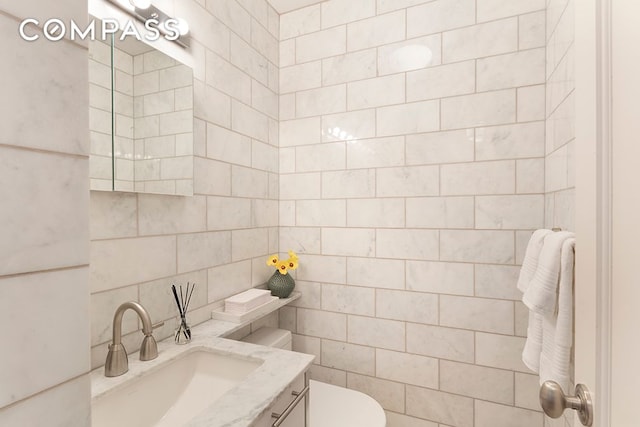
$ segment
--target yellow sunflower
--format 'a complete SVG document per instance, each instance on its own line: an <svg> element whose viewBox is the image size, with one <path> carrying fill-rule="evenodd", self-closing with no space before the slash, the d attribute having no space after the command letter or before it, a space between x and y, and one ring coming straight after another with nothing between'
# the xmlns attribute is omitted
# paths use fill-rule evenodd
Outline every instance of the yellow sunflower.
<svg viewBox="0 0 640 427"><path fill-rule="evenodd" d="M286 262L279 262L277 266L278 270L281 273L279 274L285 275L287 274L288 266Z"/></svg>
<svg viewBox="0 0 640 427"><path fill-rule="evenodd" d="M285 261L289 270L294 270L298 268L298 261L297 257L295 258L289 258L289 259Z"/></svg>
<svg viewBox="0 0 640 427"><path fill-rule="evenodd" d="M266 264L268 266L277 266L279 261L279 258L277 254L273 254L275 255L272 255L267 259Z"/></svg>

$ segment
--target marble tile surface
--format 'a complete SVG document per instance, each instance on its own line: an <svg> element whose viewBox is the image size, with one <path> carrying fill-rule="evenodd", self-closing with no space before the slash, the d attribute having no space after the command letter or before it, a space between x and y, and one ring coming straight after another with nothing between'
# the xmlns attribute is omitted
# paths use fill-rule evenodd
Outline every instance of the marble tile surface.
<svg viewBox="0 0 640 427"><path fill-rule="evenodd" d="M296 117L300 118L304 117L315 116L344 112L346 111L346 85L335 85L296 93Z"/></svg>
<svg viewBox="0 0 640 427"><path fill-rule="evenodd" d="M376 48L372 48L329 58L322 60L322 84L327 85L349 82L368 78L372 78L376 76L377 64Z"/></svg>
<svg viewBox="0 0 640 427"><path fill-rule="evenodd" d="M92 292L106 290L144 281L152 280L158 278L170 276L177 273L176 258L176 236L161 236L156 237L95 241L91 244L90 280ZM146 265L145 269L140 269L139 265Z"/></svg>
<svg viewBox="0 0 640 427"><path fill-rule="evenodd" d="M406 14L402 11L399 11L349 23L347 27L347 47L348 51L355 51L396 42L405 39Z"/></svg>
<svg viewBox="0 0 640 427"><path fill-rule="evenodd" d="M544 122L539 121L528 123L481 128L476 129L476 156L477 160L492 160L522 158L542 157L544 154L544 147L545 135Z"/></svg>
<svg viewBox="0 0 640 427"><path fill-rule="evenodd" d="M312 365L310 371L311 379L342 387L346 387L346 371L329 368L323 366L317 365Z"/></svg>
<svg viewBox="0 0 640 427"><path fill-rule="evenodd" d="M139 230L141 235L154 235L180 233L197 232L206 230L206 214L207 198L203 196L186 197L177 199L169 196L153 195L142 194L138 196L138 220Z"/></svg>
<svg viewBox="0 0 640 427"><path fill-rule="evenodd" d="M471 427L474 425L473 400L467 397L442 392L413 386L407 386L407 400L406 413L412 415L440 422L441 424L454 425L460 427Z"/></svg>
<svg viewBox="0 0 640 427"><path fill-rule="evenodd" d="M375 311L375 293L374 289L341 285L323 284L321 297L322 301L322 310L369 316L373 316Z"/></svg>
<svg viewBox="0 0 640 427"><path fill-rule="evenodd" d="M322 236L322 253L326 255L358 256L363 257L373 256L376 249L376 232L374 229L362 228L334 228L324 227L321 232Z"/></svg>
<svg viewBox="0 0 640 427"><path fill-rule="evenodd" d="M454 30L443 33L442 40L443 45L442 50L443 62L447 63L516 51L517 50L518 26L517 18L514 17L498 21L494 21L469 27Z"/></svg>
<svg viewBox="0 0 640 427"><path fill-rule="evenodd" d="M231 127L233 130L264 142L268 142L268 121L266 116L260 112L245 105L239 102L232 101L232 120Z"/></svg>
<svg viewBox="0 0 640 427"><path fill-rule="evenodd" d="M297 272L297 278L303 280L341 284L346 283L346 260L344 257L311 255L306 254L305 257L305 263L301 264Z"/></svg>
<svg viewBox="0 0 640 427"><path fill-rule="evenodd" d="M347 334L348 342L385 349L403 351L405 347L405 323L391 320L373 318L361 316L348 315L348 330Z"/></svg>
<svg viewBox="0 0 640 427"><path fill-rule="evenodd" d="M525 373L533 373L523 363L520 356L524 347L525 339L520 337L501 335L477 332L475 344L476 352L476 364L504 369L508 369Z"/></svg>
<svg viewBox="0 0 640 427"><path fill-rule="evenodd" d="M408 167L388 168L380 169L376 171L376 195L379 197L402 197L437 196L439 193L439 168L436 166L406 166Z"/></svg>
<svg viewBox="0 0 640 427"><path fill-rule="evenodd" d="M376 376L381 378L408 384L431 388L438 388L439 365L438 360L433 358L380 349L376 349Z"/></svg>
<svg viewBox="0 0 640 427"><path fill-rule="evenodd" d="M399 411L404 408L405 398L405 393L403 384L386 380L348 372L347 375L347 387L354 390L359 391L372 397L385 409Z"/></svg>
<svg viewBox="0 0 640 427"><path fill-rule="evenodd" d="M231 261L231 231L221 231L219 232L214 232L191 234L186 234L177 236L177 271L180 273L192 271L224 264Z"/></svg>
<svg viewBox="0 0 640 427"><path fill-rule="evenodd" d="M440 363L440 390L476 398L509 405L514 405L514 373L506 370L489 368L443 360Z"/></svg>
<svg viewBox="0 0 640 427"><path fill-rule="evenodd" d="M320 117L312 117L309 118L293 120L281 121L279 126L280 132L280 147L287 147L310 144L317 143L321 141L321 121Z"/></svg>
<svg viewBox="0 0 640 427"><path fill-rule="evenodd" d="M0 388L0 408L84 374L90 369L87 350L90 346L89 307L89 297L86 286L88 278L88 267L77 268L0 278L0 308L6 323L12 326L5 328L5 338L10 345L10 351L6 351L0 371L0 382L10 386Z"/></svg>
<svg viewBox="0 0 640 427"><path fill-rule="evenodd" d="M334 227L345 226L346 222L346 204L345 200L298 200L295 205L296 209L295 213L296 225L301 226L323 226Z"/></svg>
<svg viewBox="0 0 640 427"><path fill-rule="evenodd" d="M472 331L442 327L436 326L407 323L407 351L411 353L451 360L474 363L474 334Z"/></svg>
<svg viewBox="0 0 640 427"><path fill-rule="evenodd" d="M439 239L438 232L434 230L430 230L410 229L406 228L404 229L378 229L376 232L376 256L384 258L411 259L437 260L439 256Z"/></svg>
<svg viewBox="0 0 640 427"><path fill-rule="evenodd" d="M544 83L545 79L545 48L539 48L519 52L500 55L477 60L477 90L481 91L496 90L505 88L534 85Z"/></svg>
<svg viewBox="0 0 640 427"><path fill-rule="evenodd" d="M436 33L467 26L475 24L476 16L475 0L436 0L425 4L409 8L407 11L407 34L409 38L423 35Z"/></svg>
<svg viewBox="0 0 640 427"><path fill-rule="evenodd" d="M361 169L355 170L322 172L322 198L329 199L348 199L374 197L376 190L376 174L374 169Z"/></svg>
<svg viewBox="0 0 640 427"><path fill-rule="evenodd" d="M515 188L515 162L511 161L496 161L492 162L482 162L461 164L443 165L441 168L441 195L471 195L494 194L510 194L514 192Z"/></svg>
<svg viewBox="0 0 640 427"><path fill-rule="evenodd" d="M546 15L545 10L524 15L519 16L519 48L521 50L530 48L541 47L545 45L546 37L545 31Z"/></svg>
<svg viewBox="0 0 640 427"><path fill-rule="evenodd" d="M233 230L231 233L231 256L233 261L237 261L250 258L258 257L269 252L268 243L268 230L261 228L250 228L252 229L238 230Z"/></svg>
<svg viewBox="0 0 640 427"><path fill-rule="evenodd" d="M341 140L345 140L350 141L375 137L376 135L376 110L371 109L327 115L322 117L322 142Z"/></svg>
<svg viewBox="0 0 640 427"><path fill-rule="evenodd" d="M322 174L317 173L298 173L283 175L280 181L280 187L279 191L281 200L293 200L316 199L321 198L321 184ZM324 145L320 146L310 146L314 154L319 153L334 154L341 151L339 147L334 147ZM313 157L309 161L318 159ZM291 185L292 181L297 184Z"/></svg>
<svg viewBox="0 0 640 427"><path fill-rule="evenodd" d="M300 334L341 341L346 341L347 335L347 316L344 314L316 310L302 309L297 309L297 330Z"/></svg>
<svg viewBox="0 0 640 427"><path fill-rule="evenodd" d="M243 102L250 103L251 91L251 78L226 60L213 52L207 51L206 58L206 82L215 87Z"/></svg>
<svg viewBox="0 0 640 427"><path fill-rule="evenodd" d="M468 262L507 264L513 263L515 259L514 235L512 231L468 230L441 230L440 248L441 260Z"/></svg>
<svg viewBox="0 0 640 427"><path fill-rule="evenodd" d="M321 10L320 5L314 5L283 14L280 17L280 40L285 40L312 32L320 30L321 14Z"/></svg>
<svg viewBox="0 0 640 427"><path fill-rule="evenodd" d="M53 43L43 38L33 42L26 42L20 38L17 29L19 22L2 15L0 19L0 36L3 40L3 51L12 61L3 61L2 70L3 79L0 88L5 98L12 101L0 103L0 117L12 117L0 127L0 143L85 156L89 154L89 146L87 142L89 89L86 79L75 78L79 75L87 75L88 71L87 50L76 43L61 42ZM27 2L19 4L10 2L1 7L16 16L31 17L38 16L43 17L50 5L34 8L34 3ZM66 13L69 17L78 19L78 23L86 22L86 18L68 4L57 10L51 10L50 16L62 17ZM68 117L75 117L74 121L69 121ZM28 72L28 78L22 77Z"/></svg>
<svg viewBox="0 0 640 427"><path fill-rule="evenodd" d="M542 228L544 224L544 195L517 195L515 196L482 196L476 198L476 224L478 228L487 229L535 229Z"/></svg>
<svg viewBox="0 0 640 427"><path fill-rule="evenodd" d="M426 324L438 324L438 296L434 294L411 292L396 290L376 289L376 313L377 317Z"/></svg>
<svg viewBox="0 0 640 427"><path fill-rule="evenodd" d="M330 2L325 2L320 4L322 13L322 27L327 28L355 21L374 16L376 13L376 0L362 0L358 1L346 0L335 0Z"/></svg>
<svg viewBox="0 0 640 427"><path fill-rule="evenodd" d="M464 263L458 263L427 261L407 261L407 289L416 291L458 295L473 295L474 280L473 265Z"/></svg>
<svg viewBox="0 0 640 427"><path fill-rule="evenodd" d="M377 136L387 136L407 134L412 134L439 130L440 126L440 109L438 101L423 101L419 102L399 105L395 106L381 107L376 110L377 128Z"/></svg>
<svg viewBox="0 0 640 427"><path fill-rule="evenodd" d="M342 342L327 340L322 340L322 354L321 358L323 366L360 373L367 375L373 375L375 371L375 352L374 348Z"/></svg>
<svg viewBox="0 0 640 427"><path fill-rule="evenodd" d="M289 248L297 253L320 253L321 249L321 231L319 228L311 227L286 227L281 225L279 228L279 240L281 248Z"/></svg>
<svg viewBox="0 0 640 427"><path fill-rule="evenodd" d="M287 67L280 68L280 78L281 82L280 87L280 92L281 94L321 87L321 82L322 66L323 62L321 60L295 65Z"/></svg>
<svg viewBox="0 0 640 427"><path fill-rule="evenodd" d="M462 62L432 67L420 70L412 71L407 73L407 101L412 101L433 99L473 93L476 87L476 66L475 61L464 61Z"/></svg>
<svg viewBox="0 0 640 427"><path fill-rule="evenodd" d="M339 26L299 37L295 39L296 51L296 62L299 63L307 62L332 56L343 54L346 52L346 26Z"/></svg>
<svg viewBox="0 0 640 427"><path fill-rule="evenodd" d="M475 404L476 426L481 427L506 427L512 425L513 420L517 418L519 426L526 427L537 427L541 426L544 415L540 412L486 402L476 399Z"/></svg>
<svg viewBox="0 0 640 427"><path fill-rule="evenodd" d="M230 35L230 54L229 56L231 63L235 65L249 75L263 84L268 86L268 59L264 57L247 42L231 32Z"/></svg>
<svg viewBox="0 0 640 427"><path fill-rule="evenodd" d="M476 94L443 99L441 104L442 126L442 130L461 128L476 127L513 123L516 118L516 101L515 97L516 93L514 89L507 89L505 90L480 93Z"/></svg>
<svg viewBox="0 0 640 427"><path fill-rule="evenodd" d="M351 257L347 259L346 274L350 285L374 287L378 288L399 289L404 289L404 260L369 258L361 258Z"/></svg>
<svg viewBox="0 0 640 427"><path fill-rule="evenodd" d="M405 103L405 77L401 74L392 75L349 83L347 87L347 105L349 110L354 110Z"/></svg>
<svg viewBox="0 0 640 427"><path fill-rule="evenodd" d="M264 198L262 199L268 198L268 176L267 172L235 165L231 167L231 195L235 197Z"/></svg>
<svg viewBox="0 0 640 427"><path fill-rule="evenodd" d="M486 299L479 299L471 297L440 295L440 325L464 329L509 334L513 333L514 323L514 313L513 302L509 301Z"/></svg>
<svg viewBox="0 0 640 427"><path fill-rule="evenodd" d="M478 18L478 22L488 21L510 16L519 15L544 9L546 5L544 0L511 0L506 3L500 0L479 0L477 8Z"/></svg>
<svg viewBox="0 0 640 427"><path fill-rule="evenodd" d="M411 134L406 136L406 160L409 165L417 165L470 162L474 160L474 129L462 129L454 131L436 132L416 134Z"/></svg>
<svg viewBox="0 0 640 427"><path fill-rule="evenodd" d="M385 138L368 139L348 142L346 149L347 160L347 168L352 169L393 166L401 166L405 164L405 141L403 137L391 137Z"/></svg>
<svg viewBox="0 0 640 427"><path fill-rule="evenodd" d="M415 70L440 65L442 62L442 36L438 34L427 36L390 44L382 46L378 48L378 67L379 75L383 75Z"/></svg>
<svg viewBox="0 0 640 427"><path fill-rule="evenodd" d="M323 171L334 170L340 170L345 168L346 156L345 142L335 142L318 145L313 145L298 147L295 150L295 168L297 172ZM287 187L291 187L291 182L282 182L283 188ZM298 182L296 186L305 185Z"/></svg>
<svg viewBox="0 0 640 427"><path fill-rule="evenodd" d="M436 423L419 418L409 416L389 411L385 411L387 422L391 425L402 427L438 427L438 424Z"/></svg>
<svg viewBox="0 0 640 427"><path fill-rule="evenodd" d="M75 157L58 154L32 151L0 145L0 181L13 184L0 187L0 197L2 204L0 211L0 221L3 225L3 236L0 240L0 275L5 275L88 264L89 216L76 215L89 205L88 178L89 163L87 157Z"/></svg>
<svg viewBox="0 0 640 427"><path fill-rule="evenodd" d="M432 0L377 0L377 5L378 13L383 13L399 9L403 9L412 6L417 5L431 1Z"/></svg>
<svg viewBox="0 0 640 427"><path fill-rule="evenodd" d="M8 407L0 409L0 424L7 426L32 426L41 424L44 419L50 425L56 425L68 427L84 427L91 424L90 403L88 399L79 399L79 395L84 397L89 395L91 386L89 374L85 374L63 384L45 391L33 397Z"/></svg>
<svg viewBox="0 0 640 427"><path fill-rule="evenodd" d="M474 228L474 201L472 197L420 197L407 199L406 204L406 223L407 227L418 228L429 228L433 229L444 228Z"/></svg>

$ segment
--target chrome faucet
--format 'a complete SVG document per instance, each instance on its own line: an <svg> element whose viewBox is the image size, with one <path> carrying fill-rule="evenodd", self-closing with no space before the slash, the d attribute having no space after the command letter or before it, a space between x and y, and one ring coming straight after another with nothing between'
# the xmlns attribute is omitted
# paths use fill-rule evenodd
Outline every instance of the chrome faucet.
<svg viewBox="0 0 640 427"><path fill-rule="evenodd" d="M152 334L153 328L161 326L165 323L163 322L152 326L150 315L142 305L136 302L125 302L118 307L115 313L113 323L113 339L110 345L105 365L105 377L112 377L120 376L128 371L128 358L126 350L121 341L122 320L124 313L127 309L131 309L135 311L142 321L144 337L140 350L140 361L154 360L158 355L157 344Z"/></svg>

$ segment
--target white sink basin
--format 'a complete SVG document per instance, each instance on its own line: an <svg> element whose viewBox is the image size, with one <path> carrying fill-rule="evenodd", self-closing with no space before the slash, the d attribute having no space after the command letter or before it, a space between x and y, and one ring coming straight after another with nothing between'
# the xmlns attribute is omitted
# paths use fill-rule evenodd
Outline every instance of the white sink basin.
<svg viewBox="0 0 640 427"><path fill-rule="evenodd" d="M184 355L130 381L109 393L95 398L92 402L92 427L153 427L169 426L174 427L184 425L231 389L248 377L250 373L261 365L262 361L244 358L230 354L223 354L199 350Z"/></svg>

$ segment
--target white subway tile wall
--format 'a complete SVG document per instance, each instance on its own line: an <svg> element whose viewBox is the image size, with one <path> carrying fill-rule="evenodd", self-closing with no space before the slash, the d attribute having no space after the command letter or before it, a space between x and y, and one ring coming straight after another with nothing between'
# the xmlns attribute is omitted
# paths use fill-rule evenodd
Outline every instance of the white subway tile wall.
<svg viewBox="0 0 640 427"><path fill-rule="evenodd" d="M574 230L575 212L574 203L575 191L574 166L573 154L575 143L574 75L573 44L574 15L573 8L574 0L551 0L547 7L546 84L546 112L545 173L545 195L546 199L545 224L549 227L560 227L566 230Z"/></svg>
<svg viewBox="0 0 640 427"><path fill-rule="evenodd" d="M179 180L181 173L191 167L194 173L194 197L184 197L138 194L91 192L91 303L97 316L92 316L92 367L103 365L110 336L113 311L117 305L128 300L139 300L148 309L154 322L165 320L166 326L154 333L159 340L170 336L176 324L177 313L169 291L171 283L197 283L188 319L193 324L209 319L213 303L266 281L272 271L263 264L267 255L278 251L279 199L279 133L278 129L279 17L265 0L243 1L229 0L169 2L175 14L187 20L192 30L193 101L179 91L186 77L183 67L168 68L149 53L136 70L152 70L134 77L148 85L139 88L143 106L148 97L160 97L162 109L145 113L156 114L160 121L152 122L145 149L155 149L158 156L169 150L190 156L189 145L178 138L163 145L160 133L175 134L182 132L182 125L193 123L194 135L193 147L194 161L187 164L159 164L161 171L174 171L167 178ZM137 321L126 323L125 341L129 352L136 351L140 343ZM283 132L283 143L306 145L310 141L294 139L308 135L308 123L302 123L287 135ZM317 140L320 141L320 118L311 117L310 121L317 120ZM140 170L154 176L154 164ZM184 117L172 111L190 107ZM267 320L277 326L278 317ZM320 87L320 71L318 67L317 78ZM296 91L303 87L291 86Z"/></svg>
<svg viewBox="0 0 640 427"><path fill-rule="evenodd" d="M0 129L0 193L0 222L2 228L0 242L0 311L3 315L5 348L0 369L0 426L16 426L46 424L79 427L91 424L90 409L89 349L91 345L89 286L89 123L105 125L104 116L97 117L89 111L88 51L86 43L67 39L54 44L44 39L27 43L16 31L25 18L37 18L41 23L53 15L65 22L73 21L84 28L87 20L87 2L76 1L55 5L38 2L1 2L0 7L0 35L3 53L8 55L2 66L0 115L2 122ZM127 224L124 208L121 216L104 220ZM99 86L91 89L103 93ZM130 231L123 227L123 235Z"/></svg>
<svg viewBox="0 0 640 427"><path fill-rule="evenodd" d="M91 194L91 305L99 315L92 318L92 367L103 365L112 308L124 299L138 299L151 308L153 318L168 321L158 336L170 336L176 318L164 295L171 282L197 281L201 291L194 307L194 320L207 320L212 303L265 281L270 273L263 260L268 253L293 249L300 253L301 265L295 277L302 299L279 312L279 325L294 332L294 349L317 355L312 371L313 378L367 392L386 409L390 427L510 425L516 418L527 426L542 426L543 418L535 401L537 380L519 361L528 319L514 283L531 231L542 226L573 229L573 0L331 0L278 16L265 0L192 1L171 3L193 28L194 90L194 197L190 199L162 196L98 193ZM124 340L133 352L139 344L135 322L128 320ZM134 74L136 63L120 71L119 86L127 95L126 73ZM146 83L168 88L169 76ZM90 121L98 127L105 121L96 113ZM123 163L117 167L124 178L130 165ZM149 122L151 132L169 124ZM158 140L159 154L168 147Z"/></svg>
<svg viewBox="0 0 640 427"><path fill-rule="evenodd" d="M520 360L527 319L515 283L528 238L535 229L550 225L547 201L552 190L556 208L571 209L569 173L572 151L566 144L571 133L569 97L572 87L563 80L571 70L571 61L556 48L549 53L549 41L568 47L570 32L544 34L550 20L561 21L563 13L546 11L546 1L450 0L333 0L280 16L281 93L280 98L280 248L299 250L302 264L297 276L304 300L282 312L280 325L294 332L294 349L317 353L312 377L366 392L376 398L387 411L390 427L510 425L521 418L526 425L542 427L544 418L534 400L538 385ZM560 108L554 117L549 117L551 100ZM550 54L560 66L548 69ZM552 211L554 217L571 214ZM550 143L550 128L556 135Z"/></svg>
<svg viewBox="0 0 640 427"><path fill-rule="evenodd" d="M574 5L576 0L547 0L546 15L545 124L545 169L544 174L545 208L544 221L547 228L558 227L570 231L574 230L575 220L575 161L573 156L575 144L574 67ZM494 413L496 419L490 425L505 425L507 417L518 416L523 420L523 425L537 425L537 419L530 412L509 413L502 407L489 407L485 405L476 407L478 418L486 417L487 412ZM520 401L520 406L534 410L532 396L526 398L524 377L520 374L516 374L516 402ZM572 414L564 414L562 418L554 419L544 416L544 427L566 427L574 425L575 421ZM521 320L521 326L516 325L517 335L526 336L524 328L525 321ZM522 307L516 306L516 316L519 310L523 319L526 314ZM570 381L574 384L573 365L570 369ZM535 20L542 18L531 18L529 25L536 25ZM535 33L543 33L542 29L534 29ZM543 97L539 94L532 96ZM527 405L526 400L532 402Z"/></svg>

